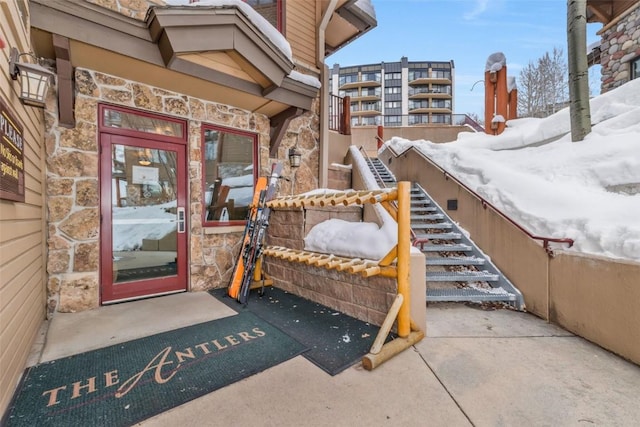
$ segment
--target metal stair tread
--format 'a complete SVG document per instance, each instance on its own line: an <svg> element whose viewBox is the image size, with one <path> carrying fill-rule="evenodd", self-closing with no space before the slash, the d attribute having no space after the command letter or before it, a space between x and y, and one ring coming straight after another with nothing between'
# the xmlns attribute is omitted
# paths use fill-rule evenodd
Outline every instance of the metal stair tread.
<svg viewBox="0 0 640 427"><path fill-rule="evenodd" d="M482 281L496 281L499 279L499 275L485 271L473 271L444 271L426 272L426 280L430 282L436 281L437 282L459 282Z"/></svg>
<svg viewBox="0 0 640 427"><path fill-rule="evenodd" d="M456 240L462 237L462 233L452 232L445 233L422 233L420 234L416 233L415 236L416 239L420 239L441 240Z"/></svg>
<svg viewBox="0 0 640 427"><path fill-rule="evenodd" d="M413 223L411 224L411 228L415 230L434 229L451 229L453 225L449 222L440 222L438 223Z"/></svg>
<svg viewBox="0 0 640 427"><path fill-rule="evenodd" d="M455 302L460 301L479 302L502 301L520 309L524 306L520 292L510 283L484 255L461 229L451 220L447 214L418 183L414 182L410 190L410 214L411 228L416 239L425 239L425 243L416 245L426 256L424 265L441 267L452 266L482 266L482 271L473 270L463 271L427 271L424 277L428 283L449 282L465 283L465 288L426 289L426 302L447 301ZM377 158L368 160L369 167L379 185L386 187L396 186L397 181L393 173L384 162ZM458 255L452 256L438 256L438 252ZM476 285L476 283L484 283L487 288ZM433 244L432 240L445 243Z"/></svg>
<svg viewBox="0 0 640 427"><path fill-rule="evenodd" d="M429 257L425 259L425 264L431 266L440 266L463 265L484 265L486 261L482 258L472 257Z"/></svg>
<svg viewBox="0 0 640 427"><path fill-rule="evenodd" d="M428 212L430 213L437 212L437 208L433 207L429 207L425 206L426 207L412 207L410 208L410 212L413 214L424 212Z"/></svg>
<svg viewBox="0 0 640 427"><path fill-rule="evenodd" d="M441 214L437 213L439 214L434 214L416 215L412 215L410 216L410 220L441 220L445 218L444 214Z"/></svg>
<svg viewBox="0 0 640 427"><path fill-rule="evenodd" d="M509 293L501 288L495 288L485 291L475 288L461 288L457 289L427 289L426 294L426 298L427 302L452 302L471 301L475 302L498 301L517 301L516 295ZM503 291L498 293L498 289Z"/></svg>
<svg viewBox="0 0 640 427"><path fill-rule="evenodd" d="M440 244L436 245L430 244L425 244L420 250L424 252L461 252L472 251L472 246L465 244Z"/></svg>

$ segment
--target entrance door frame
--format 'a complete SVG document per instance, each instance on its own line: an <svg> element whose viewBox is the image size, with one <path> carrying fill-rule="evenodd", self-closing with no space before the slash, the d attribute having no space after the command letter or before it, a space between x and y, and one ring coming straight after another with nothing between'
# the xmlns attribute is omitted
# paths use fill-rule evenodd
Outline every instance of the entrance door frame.
<svg viewBox="0 0 640 427"><path fill-rule="evenodd" d="M100 305L172 293L189 291L189 261L188 257L189 239L188 152L188 121L124 107L100 103L98 107L99 150L100 154L98 183L100 198L100 267L99 271L100 281ZM112 203L111 188L112 184L111 157L111 147L113 143L155 149L175 151L177 155L177 205L184 208L184 233L177 234L177 276L146 280L147 284L142 283L134 292L121 284L115 286L121 286L124 291L118 291L113 285L112 230ZM164 135L159 128L156 133L106 125L105 114L109 111L114 111L171 122L175 125L181 126L181 135ZM111 287L107 293L107 286ZM158 287L164 290L157 291Z"/></svg>

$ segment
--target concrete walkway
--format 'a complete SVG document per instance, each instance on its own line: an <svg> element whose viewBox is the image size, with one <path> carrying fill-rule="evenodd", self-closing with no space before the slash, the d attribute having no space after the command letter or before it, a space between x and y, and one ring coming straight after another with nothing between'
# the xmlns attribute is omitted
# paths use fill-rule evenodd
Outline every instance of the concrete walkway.
<svg viewBox="0 0 640 427"><path fill-rule="evenodd" d="M358 364L333 377L300 356L272 368L142 422L139 426L232 426L236 425L269 426L634 426L640 425L640 368L584 340L528 314L505 310L486 311L472 306L442 303L427 306L427 338L371 372L365 370ZM75 314L57 314L50 323L43 348L35 350L33 361L46 361L159 332L235 314L232 310L205 292L175 295L111 306Z"/></svg>

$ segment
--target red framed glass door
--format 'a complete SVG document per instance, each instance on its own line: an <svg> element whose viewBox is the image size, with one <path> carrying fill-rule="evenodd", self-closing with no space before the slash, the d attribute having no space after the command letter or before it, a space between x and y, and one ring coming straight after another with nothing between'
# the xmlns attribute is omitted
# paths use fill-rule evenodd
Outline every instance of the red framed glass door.
<svg viewBox="0 0 640 427"><path fill-rule="evenodd" d="M187 270L186 145L134 137L102 133L100 137L101 255L101 303L108 303L187 290Z"/></svg>

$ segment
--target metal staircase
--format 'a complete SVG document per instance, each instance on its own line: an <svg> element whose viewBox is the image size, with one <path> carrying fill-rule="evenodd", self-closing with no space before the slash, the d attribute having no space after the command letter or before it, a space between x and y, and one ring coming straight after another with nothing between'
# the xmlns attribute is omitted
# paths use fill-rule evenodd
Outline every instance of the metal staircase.
<svg viewBox="0 0 640 427"><path fill-rule="evenodd" d="M515 287L497 268L481 250L467 236L459 226L453 222L439 205L431 199L425 190L417 184L413 184L411 192L411 227L414 233L414 243L426 256L426 275L427 287L426 298L427 302L454 301L487 302L503 302L521 310L525 309L522 295ZM394 186L397 180L378 158L368 158L367 162L378 183L384 187Z"/></svg>
<svg viewBox="0 0 640 427"><path fill-rule="evenodd" d="M396 186L397 181L395 177L391 171L377 158L371 158L367 157L367 162L371 171L376 179L379 186L383 188L388 187L392 187Z"/></svg>

